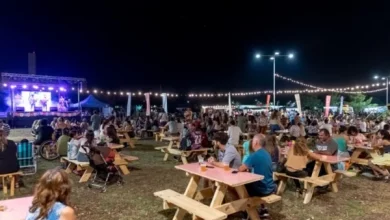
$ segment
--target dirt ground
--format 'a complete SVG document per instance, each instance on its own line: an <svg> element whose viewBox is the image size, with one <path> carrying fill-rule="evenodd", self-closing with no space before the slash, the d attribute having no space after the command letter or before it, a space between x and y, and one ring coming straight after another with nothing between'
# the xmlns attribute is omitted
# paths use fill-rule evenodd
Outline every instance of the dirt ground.
<svg viewBox="0 0 390 220"><path fill-rule="evenodd" d="M151 140L138 141L135 149L127 149L123 152L139 157L139 161L131 164L131 174L124 177L125 182L124 186L111 185L105 193L101 193L96 190L87 188L87 184L80 184L76 175L70 174L73 184L71 198L79 219L84 220L99 219L138 220L155 220L172 219L175 210L162 210L162 200L154 197L153 192L167 189L171 189L183 193L189 180L182 171L175 170L173 166L179 163L171 158L167 163L162 160L164 155L160 152L153 149L157 146L162 145ZM369 180L364 177L353 177L340 180L338 193L315 194L310 204L303 205L303 199L294 197L293 186L289 186L283 195L281 201L269 207L270 212L273 220L298 220L319 219L328 220L355 220L390 219L390 196L389 183ZM38 173L31 176L25 176L23 180L26 186L15 193L17 197L31 195L33 186L41 174L48 169L59 166L59 161L50 162L38 159ZM28 129L12 130L10 139L18 140L31 137ZM237 220L241 219L240 214L227 218ZM0 199L5 199L1 193Z"/></svg>

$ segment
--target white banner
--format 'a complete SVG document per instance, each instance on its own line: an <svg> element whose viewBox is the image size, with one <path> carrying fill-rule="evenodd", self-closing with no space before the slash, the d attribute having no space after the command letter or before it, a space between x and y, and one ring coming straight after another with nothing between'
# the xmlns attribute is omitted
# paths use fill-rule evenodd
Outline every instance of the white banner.
<svg viewBox="0 0 390 220"><path fill-rule="evenodd" d="M296 103L297 105L298 112L302 117L302 113L301 104L300 95L299 94L295 94Z"/></svg>
<svg viewBox="0 0 390 220"><path fill-rule="evenodd" d="M162 105L165 112L166 113L168 113L168 108L167 103L168 105L167 100L167 94L165 93L163 93L161 94L162 98Z"/></svg>
<svg viewBox="0 0 390 220"><path fill-rule="evenodd" d="M126 112L126 116L131 116L131 94L128 95L127 107Z"/></svg>
<svg viewBox="0 0 390 220"><path fill-rule="evenodd" d="M233 115L232 112L231 98L231 94L229 91L228 102L229 110L228 108L229 112L229 116L232 116Z"/></svg>
<svg viewBox="0 0 390 220"><path fill-rule="evenodd" d="M150 93L145 93L144 96L145 94L146 104L146 116L150 116L150 109L151 111L150 106Z"/></svg>

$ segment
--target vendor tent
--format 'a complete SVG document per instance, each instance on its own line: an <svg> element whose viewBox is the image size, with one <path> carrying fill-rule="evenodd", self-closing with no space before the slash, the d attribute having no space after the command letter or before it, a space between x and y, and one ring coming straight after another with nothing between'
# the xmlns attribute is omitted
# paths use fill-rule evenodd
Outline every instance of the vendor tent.
<svg viewBox="0 0 390 220"><path fill-rule="evenodd" d="M102 108L108 106L108 104L102 102L97 99L92 95L89 95L88 97L80 102L82 108ZM71 104L71 107L77 108L79 105L79 103L73 103L75 104Z"/></svg>

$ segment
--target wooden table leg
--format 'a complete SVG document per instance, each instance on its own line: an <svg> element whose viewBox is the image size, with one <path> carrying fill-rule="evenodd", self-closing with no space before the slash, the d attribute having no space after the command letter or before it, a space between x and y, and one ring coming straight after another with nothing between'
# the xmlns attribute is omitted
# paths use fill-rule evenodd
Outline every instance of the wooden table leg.
<svg viewBox="0 0 390 220"><path fill-rule="evenodd" d="M5 177L2 177L3 190L3 194L6 195L7 193L7 185L5 179Z"/></svg>
<svg viewBox="0 0 390 220"><path fill-rule="evenodd" d="M216 182L216 185L217 187L214 193L214 195L212 201L210 205L210 207L214 207L213 208L222 204L223 200L225 197L227 189L227 185L220 183Z"/></svg>
<svg viewBox="0 0 390 220"><path fill-rule="evenodd" d="M200 179L200 177L199 176L195 176L193 175L190 180L184 193L184 195L192 199L193 199L197 191L199 185ZM183 219L187 211L179 208L178 209L176 212L174 217L172 218L175 220L179 220Z"/></svg>
<svg viewBox="0 0 390 220"><path fill-rule="evenodd" d="M338 192L338 189L337 184L335 180L335 178L333 178L330 184L331 184L332 193L333 192ZM330 163L324 163L324 164L327 174L331 174L329 175L333 174L333 173Z"/></svg>
<svg viewBox="0 0 390 220"><path fill-rule="evenodd" d="M248 214L251 220L260 220L260 219L259 215L255 206L253 207L249 207L251 208L246 209L246 211ZM240 198L240 199L249 198L248 192L247 191L245 187L245 185L240 185L242 186L235 187L236 190Z"/></svg>
<svg viewBox="0 0 390 220"><path fill-rule="evenodd" d="M13 175L9 177L11 178L10 192L10 196L14 196L15 186L15 176Z"/></svg>
<svg viewBox="0 0 390 220"><path fill-rule="evenodd" d="M88 166L84 172L82 176L79 181L79 183L87 182L92 174L93 170L93 168L89 166Z"/></svg>
<svg viewBox="0 0 390 220"><path fill-rule="evenodd" d="M69 174L73 172L72 171L77 167L75 164L69 162L67 169L64 171Z"/></svg>
<svg viewBox="0 0 390 220"><path fill-rule="evenodd" d="M167 161L169 156L169 152L168 148L163 148L163 150L165 153L163 160L163 161Z"/></svg>
<svg viewBox="0 0 390 220"><path fill-rule="evenodd" d="M287 178L285 177L278 177L279 181L280 181L277 189L277 193L275 194L280 195L284 192L284 191L286 187Z"/></svg>
<svg viewBox="0 0 390 220"><path fill-rule="evenodd" d="M127 175L131 173L130 172L127 167L127 165L119 165L119 167L121 171L123 174L123 175Z"/></svg>
<svg viewBox="0 0 390 220"><path fill-rule="evenodd" d="M187 159L185 155L181 155L181 159L183 163L184 164L188 164L188 163Z"/></svg>
<svg viewBox="0 0 390 220"><path fill-rule="evenodd" d="M364 164L363 160L365 159L359 159L360 154L365 150L359 148L355 148L355 149L352 154L351 157L351 165L356 163L357 164L367 165L368 163L368 162L367 160L367 164Z"/></svg>
<svg viewBox="0 0 390 220"><path fill-rule="evenodd" d="M305 195L303 203L306 204L308 204L311 200L314 192L314 188L315 188L314 184L308 183L306 184L307 190L306 195ZM314 166L313 172L311 176L311 178L318 178L319 174L321 169L322 163L321 161L316 161L315 164L315 168Z"/></svg>

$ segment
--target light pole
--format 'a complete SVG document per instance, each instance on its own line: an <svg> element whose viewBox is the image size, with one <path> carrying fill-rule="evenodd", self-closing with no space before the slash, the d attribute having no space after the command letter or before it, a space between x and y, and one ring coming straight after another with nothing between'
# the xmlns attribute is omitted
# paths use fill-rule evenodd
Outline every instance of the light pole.
<svg viewBox="0 0 390 220"><path fill-rule="evenodd" d="M374 79L378 79L381 78L381 80L386 80L386 106L388 106L388 98L389 82L389 76L383 77L381 77L377 75L376 76L375 74Z"/></svg>
<svg viewBox="0 0 390 220"><path fill-rule="evenodd" d="M293 53L285 54L281 54L277 51L272 55L262 55L259 53L255 54L255 58L258 59L259 59L262 57L270 57L270 61L271 59L273 62L273 104L275 107L276 103L276 86L275 82L276 74L276 58L283 57L287 57L288 59L292 59L294 58L294 54Z"/></svg>

